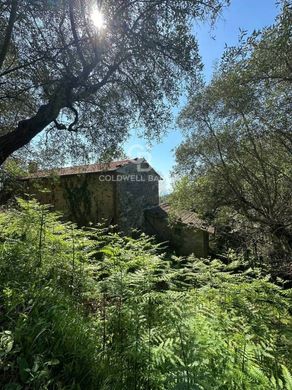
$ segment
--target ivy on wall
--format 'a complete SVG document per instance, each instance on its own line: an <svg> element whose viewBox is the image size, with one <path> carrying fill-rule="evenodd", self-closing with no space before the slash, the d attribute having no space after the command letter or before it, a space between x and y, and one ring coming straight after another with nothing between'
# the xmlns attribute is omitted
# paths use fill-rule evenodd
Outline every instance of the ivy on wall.
<svg viewBox="0 0 292 390"><path fill-rule="evenodd" d="M62 180L62 186L64 197L67 202L69 209L70 215L75 222L80 226L88 224L90 220L92 205L92 195L88 187L88 180L86 176L84 177L79 176L72 178Z"/></svg>

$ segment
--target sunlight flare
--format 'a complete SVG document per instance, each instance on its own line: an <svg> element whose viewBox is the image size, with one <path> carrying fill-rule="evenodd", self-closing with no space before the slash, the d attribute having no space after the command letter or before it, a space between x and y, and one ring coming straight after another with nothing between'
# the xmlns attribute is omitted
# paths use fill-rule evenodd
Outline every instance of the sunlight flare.
<svg viewBox="0 0 292 390"><path fill-rule="evenodd" d="M100 30L104 29L106 26L104 16L102 12L98 9L97 10L96 8L92 10L91 15L91 19L95 27Z"/></svg>

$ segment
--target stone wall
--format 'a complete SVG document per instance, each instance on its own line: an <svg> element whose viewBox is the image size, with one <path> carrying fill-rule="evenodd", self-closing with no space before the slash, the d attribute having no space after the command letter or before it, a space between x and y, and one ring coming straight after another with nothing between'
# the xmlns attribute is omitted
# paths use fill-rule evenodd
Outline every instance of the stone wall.
<svg viewBox="0 0 292 390"><path fill-rule="evenodd" d="M96 224L97 222L116 223L115 206L115 183L111 181L101 181L99 172L98 173L84 174L46 178L30 179L27 182L27 188L28 192L37 198L41 203L52 204L55 210L62 212L65 219L74 221L80 226L85 226L91 223Z"/></svg>
<svg viewBox="0 0 292 390"><path fill-rule="evenodd" d="M144 229L144 210L148 208L159 204L159 177L156 172L152 169L148 171L140 171L138 167L134 164L119 169L117 176L121 178L121 174L123 176L123 180L117 181L116 187L117 209L117 222L123 232L129 233L132 228Z"/></svg>
<svg viewBox="0 0 292 390"><path fill-rule="evenodd" d="M171 248L175 250L177 254L182 256L189 255L193 253L198 257L208 257L208 245L209 235L207 231L190 227L188 225L184 225L180 223L174 223L170 224L168 218L160 218L150 213L145 212L145 229L148 234L156 236L159 241L164 241L168 242Z"/></svg>
<svg viewBox="0 0 292 390"><path fill-rule="evenodd" d="M138 168L147 169L134 164L129 164L114 171L71 175L46 177L31 179L26 180L28 192L33 195L42 203L52 204L55 210L61 211L65 219L74 221L80 226L85 226L91 223L104 222L118 225L119 229L125 233L130 233L132 228L143 229L144 221L144 209L158 205L159 201L159 177L153 169L142 171Z"/></svg>
<svg viewBox="0 0 292 390"><path fill-rule="evenodd" d="M159 240L169 242L179 255L186 255L193 253L199 257L206 257L208 253L208 232L198 229L194 229L182 224L169 225L168 219L154 217L151 213L147 214L147 209L159 205L159 177L154 170L142 171L134 164L130 164L110 173L92 173L50 177L26 180L27 192L37 198L41 203L50 204L64 215L64 219L74 221L80 226L86 226L100 222L107 224L117 224L120 230L127 234L134 228L140 229L152 235L156 235Z"/></svg>

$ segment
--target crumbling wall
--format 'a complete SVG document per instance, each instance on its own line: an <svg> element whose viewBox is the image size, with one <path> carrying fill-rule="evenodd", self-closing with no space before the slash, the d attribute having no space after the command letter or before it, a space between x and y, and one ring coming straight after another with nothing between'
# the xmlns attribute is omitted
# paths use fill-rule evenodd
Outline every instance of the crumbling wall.
<svg viewBox="0 0 292 390"><path fill-rule="evenodd" d="M42 203L51 204L55 210L62 212L65 219L75 222L80 226L88 225L91 223L95 224L99 222L111 223L115 223L115 207L114 182L108 182L100 180L99 174L94 173L90 174L84 174L55 177L31 179L27 180L27 191Z"/></svg>
<svg viewBox="0 0 292 390"><path fill-rule="evenodd" d="M168 218L162 218L151 213L147 213L147 209L145 212L145 229L148 234L156 236L159 241L164 241L168 242L171 248L175 250L178 255L186 256L187 255L194 254L198 257L208 257L208 244L209 236L208 232L200 229L193 228L183 224L174 222L170 223Z"/></svg>
<svg viewBox="0 0 292 390"><path fill-rule="evenodd" d="M138 164L130 164L120 168L116 171L58 176L46 178L27 179L28 192L32 194L42 203L52 204L55 209L62 212L65 219L74 221L81 226L104 221L108 224L117 224L120 230L127 234L134 228L143 230L144 226L144 210L159 204L159 180L160 178L154 170Z"/></svg>
<svg viewBox="0 0 292 390"><path fill-rule="evenodd" d="M116 180L117 216L117 222L123 232L129 233L131 228L144 229L144 210L159 204L159 180L160 178L154 170L144 171L139 169L135 164L131 164L122 168L117 172Z"/></svg>

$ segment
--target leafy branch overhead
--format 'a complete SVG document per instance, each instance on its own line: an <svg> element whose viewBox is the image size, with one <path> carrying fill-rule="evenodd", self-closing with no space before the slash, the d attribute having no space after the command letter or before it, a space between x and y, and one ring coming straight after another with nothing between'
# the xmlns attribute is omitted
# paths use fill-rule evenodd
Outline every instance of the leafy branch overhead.
<svg viewBox="0 0 292 390"><path fill-rule="evenodd" d="M291 167L292 138L291 105L292 58L291 35L292 8L284 0L282 10L274 25L254 33L248 37L243 33L239 45L226 49L221 63L209 85L200 86L180 115L179 122L185 133L185 141L176 149L177 171L185 178L177 185L173 200L177 203L184 203L185 207L194 208L211 219L213 223L225 213L226 221L236 217L246 222L245 227L241 226L241 234L249 224L250 235L254 236L255 231L264 236L271 242L270 259L276 272L279 267L279 259L289 267L291 259L292 227L291 212L292 208L291 195L292 172Z"/></svg>
<svg viewBox="0 0 292 390"><path fill-rule="evenodd" d="M196 42L191 32L192 20L196 18L216 17L227 0L209 0L205 2L185 0L155 1L121 1L117 0L100 2L75 0L49 1L27 1L7 0L0 3L0 81L1 85L0 106L2 114L0 124L0 164L16 150L27 144L46 128L48 137L63 143L64 152L68 148L70 136L66 130L73 131L74 143L93 147L98 146L101 150L106 146L117 145L125 138L130 125L137 121L147 129L148 134L158 134L169 120L170 114L167 102L173 102L177 99L182 81L192 80L201 66ZM102 13L105 22L103 28L98 28L92 19L95 11Z"/></svg>

